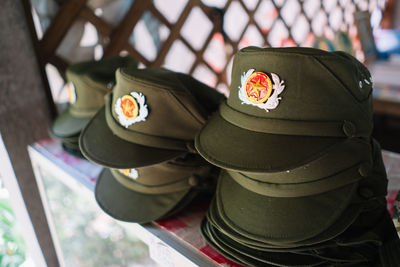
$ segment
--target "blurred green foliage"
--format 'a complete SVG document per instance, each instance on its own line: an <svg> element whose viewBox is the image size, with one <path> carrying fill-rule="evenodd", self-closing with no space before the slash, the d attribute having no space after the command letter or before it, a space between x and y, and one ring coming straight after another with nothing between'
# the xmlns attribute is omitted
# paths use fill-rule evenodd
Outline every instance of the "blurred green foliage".
<svg viewBox="0 0 400 267"><path fill-rule="evenodd" d="M26 252L26 247L22 236L18 230L16 223L16 219L13 213L9 200L5 198L0 198L0 267L15 267L19 266L25 262ZM1 187L1 181L0 183L0 189Z"/></svg>
<svg viewBox="0 0 400 267"><path fill-rule="evenodd" d="M98 207L93 194L84 188L78 185L72 190L58 179L52 176L54 174L43 171L42 176L52 216L63 255L65 266L94 267L100 266L105 267L128 266L155 266L154 262L150 260L147 246L125 227L116 223L116 221L107 215Z"/></svg>

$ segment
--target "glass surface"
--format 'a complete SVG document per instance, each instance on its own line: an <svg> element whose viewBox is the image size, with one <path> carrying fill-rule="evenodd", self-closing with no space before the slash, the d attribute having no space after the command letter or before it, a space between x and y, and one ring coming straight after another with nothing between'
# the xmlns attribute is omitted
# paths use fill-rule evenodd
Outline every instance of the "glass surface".
<svg viewBox="0 0 400 267"><path fill-rule="evenodd" d="M9 198L9 193L3 184L1 174L0 177L0 267L12 267L16 266L27 267L31 267L35 266L32 260L29 256L27 248L25 242L21 233L13 210Z"/></svg>
<svg viewBox="0 0 400 267"><path fill-rule="evenodd" d="M127 228L121 226L113 219L104 213L97 205L94 198L93 193L71 178L64 183L56 176L59 174L50 172L39 166L40 179L42 179L47 199L47 201L56 233L59 245L61 249L62 259L66 266L94 266L157 266L150 258L147 245L137 238L134 233Z"/></svg>

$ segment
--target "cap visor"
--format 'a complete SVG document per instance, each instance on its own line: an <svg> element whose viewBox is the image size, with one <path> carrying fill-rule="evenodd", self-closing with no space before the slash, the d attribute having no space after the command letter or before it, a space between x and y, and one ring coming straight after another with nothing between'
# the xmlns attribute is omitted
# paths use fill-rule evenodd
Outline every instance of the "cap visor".
<svg viewBox="0 0 400 267"><path fill-rule="evenodd" d="M96 114L83 130L79 139L79 144L82 154L88 159L96 163L105 167L120 169L141 167L151 165L175 158L184 152L180 151L154 148L140 145L126 141L118 137L111 131L106 123L105 114L105 109L103 106Z"/></svg>
<svg viewBox="0 0 400 267"><path fill-rule="evenodd" d="M208 122L202 129L196 137L195 144L198 151L204 158L213 164L222 168L233 170L253 172L280 171L294 168L304 164L318 157L327 149L333 145L343 140L343 138L280 135L263 133L251 131L238 127L224 120L219 113L215 113Z"/></svg>
<svg viewBox="0 0 400 267"><path fill-rule="evenodd" d="M340 217L351 202L359 183L355 183L324 193L305 197L287 198L281 198L264 196L250 191L244 188L231 178L226 171L222 171L219 180L217 188L216 201L218 208L219 215L229 227L239 234L248 238L271 244L275 244L292 243L314 238L328 229L336 223L341 224L333 226L337 235L346 229L354 220L358 215L358 212L354 212L344 219Z"/></svg>
<svg viewBox="0 0 400 267"><path fill-rule="evenodd" d="M173 193L156 195L152 194L144 194L128 189L120 184L112 175L109 169L104 169L99 176L95 189L95 198L102 210L114 218L123 221L142 223L158 220L163 217L177 206L185 197L189 193L190 189Z"/></svg>
<svg viewBox="0 0 400 267"><path fill-rule="evenodd" d="M287 252L272 252L262 251L250 248L229 238L229 236L225 235L220 232L211 224L206 222L204 226L204 220L203 222L202 229L204 235L208 235L212 241L222 249L228 253L233 255L238 258L242 259L242 262L245 262L249 264L254 261L258 262L257 266L258 265L262 266L263 265L284 266L317 266L327 262L325 260L319 259L315 257L308 255L304 255L289 251Z"/></svg>
<svg viewBox="0 0 400 267"><path fill-rule="evenodd" d="M90 120L90 118L81 118L73 116L70 112L69 109L67 109L59 115L53 123L50 130L52 135L55 137L60 139L73 137L77 137L82 130L87 124Z"/></svg>
<svg viewBox="0 0 400 267"><path fill-rule="evenodd" d="M335 237L343 233L356 219L361 210L359 206L355 205L350 205L343 213L339 219L333 225L323 232L315 237L297 242L287 243L269 243L265 239L258 237L256 239L252 239L237 232L225 223L224 218L221 218L214 200L210 206L207 216L208 222L235 241L257 250L286 252L289 251L300 251L306 249L319 249L332 246L331 240ZM357 217L353 215L357 213ZM334 246L336 246L335 242Z"/></svg>

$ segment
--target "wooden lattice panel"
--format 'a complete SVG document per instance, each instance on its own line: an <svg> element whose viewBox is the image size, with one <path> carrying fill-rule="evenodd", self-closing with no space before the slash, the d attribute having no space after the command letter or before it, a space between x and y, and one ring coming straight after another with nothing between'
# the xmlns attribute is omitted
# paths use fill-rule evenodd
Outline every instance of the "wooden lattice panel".
<svg viewBox="0 0 400 267"><path fill-rule="evenodd" d="M311 46L318 35L333 39L336 32L340 30L349 33L358 57L362 57L353 16L354 11L367 10L373 15L380 12L386 1L328 0L321 1L311 0L300 1L292 0L221 0L216 1L184 0L136 0L127 10L122 20L115 24L102 18L101 12L91 7L91 0L70 0L64 2L40 41L40 54L42 62L52 64L63 74L69 63L68 58L57 55L57 49L63 41L63 39L76 20L83 20L92 24L96 29L99 36L99 42L104 48L104 57L127 53L137 58L144 67L156 67L163 66L178 71L188 73L208 84L226 92L230 81L230 72L232 57L237 50L249 45L277 47L286 46Z"/></svg>

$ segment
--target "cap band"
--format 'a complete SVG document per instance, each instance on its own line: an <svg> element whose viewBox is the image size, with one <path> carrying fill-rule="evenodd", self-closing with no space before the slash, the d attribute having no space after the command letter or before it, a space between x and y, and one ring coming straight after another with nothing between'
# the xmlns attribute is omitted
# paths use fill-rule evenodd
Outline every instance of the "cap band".
<svg viewBox="0 0 400 267"><path fill-rule="evenodd" d="M261 182L248 177L238 172L228 171L229 175L239 184L248 190L261 195L272 197L300 197L314 195L326 192L356 182L362 178L362 177L358 171L359 166L358 164L340 173L311 182L293 184L271 183Z"/></svg>
<svg viewBox="0 0 400 267"><path fill-rule="evenodd" d="M321 177L327 177L333 175L339 171L344 170L356 164L364 163L367 172L361 174L365 177L372 168L372 149L370 143L361 139L347 138L342 142L334 145L319 153L317 158L305 163L301 164L301 166L295 168L271 172L254 173L246 172L240 172L248 177L260 182L296 184L301 183L310 182L321 179Z"/></svg>
<svg viewBox="0 0 400 267"><path fill-rule="evenodd" d="M146 185L136 182L120 173L118 170L111 169L110 171L116 180L124 186L134 191L146 194L164 194L176 192L186 190L191 188L192 186L189 181L192 176L190 176L187 178L183 179L173 182L161 185L154 186Z"/></svg>
<svg viewBox="0 0 400 267"><path fill-rule="evenodd" d="M310 121L290 120L266 118L252 116L238 111L228 106L226 102L222 102L219 108L219 112L222 117L229 122L238 127L252 131L274 134L290 135L311 136L342 137L367 136L367 134L363 133L368 131L358 131L353 123L348 121Z"/></svg>
<svg viewBox="0 0 400 267"><path fill-rule="evenodd" d="M154 136L129 130L120 125L112 115L111 108L110 109L111 101L111 94L105 95L105 112L106 122L111 131L120 138L130 142L146 146L164 149L168 149L184 151L188 151L188 146L194 141L188 141L169 138L164 137Z"/></svg>

